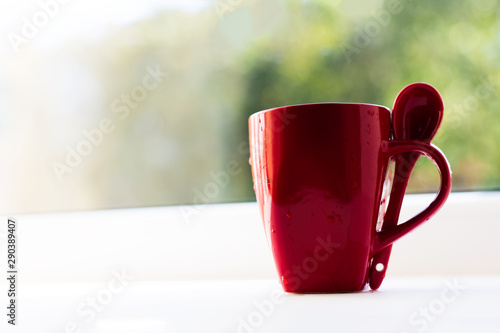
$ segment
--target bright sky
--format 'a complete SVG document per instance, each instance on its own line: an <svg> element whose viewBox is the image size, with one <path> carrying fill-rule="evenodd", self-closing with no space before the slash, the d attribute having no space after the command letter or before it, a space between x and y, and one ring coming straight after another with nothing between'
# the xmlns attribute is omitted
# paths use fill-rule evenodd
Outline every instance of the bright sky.
<svg viewBox="0 0 500 333"><path fill-rule="evenodd" d="M211 6L212 0L25 0L21 1L5 0L0 0L0 49L13 50L8 35L15 34L22 36L21 31L26 24L25 19L32 23L38 14L42 23L45 15L42 6L46 4L47 11L53 11L47 22L41 26L35 38L29 41L47 50L56 48L64 43L67 39L77 37L85 39L94 40L104 36L103 31L107 26L120 25L130 23L152 14L158 10L167 8L178 9L193 12L205 9ZM66 2L65 4L61 4L57 1Z"/></svg>

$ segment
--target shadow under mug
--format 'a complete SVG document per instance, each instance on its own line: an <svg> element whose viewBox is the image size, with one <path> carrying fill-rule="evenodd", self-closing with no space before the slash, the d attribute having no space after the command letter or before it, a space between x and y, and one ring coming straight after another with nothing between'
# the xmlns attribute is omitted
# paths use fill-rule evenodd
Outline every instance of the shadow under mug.
<svg viewBox="0 0 500 333"><path fill-rule="evenodd" d="M388 108L376 105L347 103L321 103L280 107L255 113L249 119L250 147L250 160L255 191L267 237L284 290L288 292L311 293L348 292L363 290L368 282L370 264L374 254L386 247L430 218L444 203L451 189L451 171L445 156L434 145L412 140L408 141L393 140L391 133L391 113ZM406 222L380 231L390 190L391 178L388 167L395 155L416 151L433 161L441 175L440 189L434 201L423 211Z"/></svg>

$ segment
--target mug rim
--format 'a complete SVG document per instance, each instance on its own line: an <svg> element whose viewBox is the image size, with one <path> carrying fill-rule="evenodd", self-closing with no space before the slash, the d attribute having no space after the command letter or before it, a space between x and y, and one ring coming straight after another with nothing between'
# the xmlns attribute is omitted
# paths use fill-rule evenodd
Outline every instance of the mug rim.
<svg viewBox="0 0 500 333"><path fill-rule="evenodd" d="M257 115L261 113L276 111L286 108L293 108L309 106L322 105L340 105L347 106L345 105L360 106L366 106L375 107L387 110L391 114L391 110L387 107L382 105L377 104L365 103L343 102L318 102L316 103L293 104L283 106L275 107L258 111L250 115L250 117L256 116Z"/></svg>

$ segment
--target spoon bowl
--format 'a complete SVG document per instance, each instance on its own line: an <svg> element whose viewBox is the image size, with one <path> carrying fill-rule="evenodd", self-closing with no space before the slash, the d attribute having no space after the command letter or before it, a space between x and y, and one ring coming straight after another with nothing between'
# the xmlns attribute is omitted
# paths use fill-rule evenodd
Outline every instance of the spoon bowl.
<svg viewBox="0 0 500 333"><path fill-rule="evenodd" d="M433 86L423 83L414 83L405 87L397 96L393 107L392 122L395 140L418 140L428 143L433 139L437 132L443 119L444 109L444 103L439 93Z"/></svg>

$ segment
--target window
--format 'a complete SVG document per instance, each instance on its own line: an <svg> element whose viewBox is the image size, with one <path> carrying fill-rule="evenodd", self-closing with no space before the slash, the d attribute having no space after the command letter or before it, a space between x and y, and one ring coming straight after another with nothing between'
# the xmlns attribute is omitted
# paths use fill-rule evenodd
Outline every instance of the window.
<svg viewBox="0 0 500 333"><path fill-rule="evenodd" d="M457 4L450 0L435 2L396 1L306 1L295 0L257 1L95 1L75 2L47 0L3 4L0 13L4 25L0 67L0 150L2 155L0 181L4 190L0 195L0 210L6 214L220 202L254 201L248 157L247 117L256 111L282 105L325 101L374 103L391 107L398 92L408 83L421 81L430 83L441 92L446 105L444 121L434 143L444 151L452 166L455 190L496 189L500 186L500 121L498 41L500 37L495 2L484 0ZM438 181L437 170L424 159L420 159L408 190L415 192L435 191Z"/></svg>

